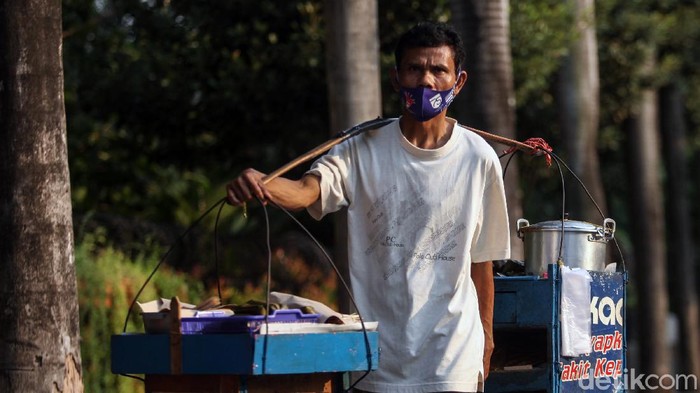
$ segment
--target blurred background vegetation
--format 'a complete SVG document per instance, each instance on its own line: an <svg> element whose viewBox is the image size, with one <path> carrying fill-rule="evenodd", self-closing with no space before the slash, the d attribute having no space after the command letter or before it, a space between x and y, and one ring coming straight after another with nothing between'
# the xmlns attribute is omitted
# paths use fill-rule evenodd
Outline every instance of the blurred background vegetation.
<svg viewBox="0 0 700 393"><path fill-rule="evenodd" d="M224 196L224 184L248 166L270 172L327 139L329 121L324 46L326 24L322 0L250 1L63 0L65 93L81 316L82 356L86 392L141 390L140 383L110 374L108 349L109 335L120 332L131 300L168 248L176 248L138 300L176 296L192 304L215 294L220 284L224 300L235 303L264 296L268 252L264 211L250 204L247 218L237 209L227 206L206 216L184 239L179 236L207 210ZM596 4L600 53L601 115L599 151L608 206L618 225L618 238L629 248L625 132L624 123L634 88L682 77L688 125L686 152L692 175L689 184L692 201L697 199L700 110L700 51L697 47L699 8L691 1L599 0ZM512 1L510 23L515 84L518 138L543 137L558 151L561 141L554 90L557 71L574 35L565 2L553 0ZM336 305L337 280L322 252L292 220L274 209L268 209L271 250L273 290L290 292ZM401 31L423 19L451 21L448 0L379 0L380 57L383 71L393 66L393 47ZM524 214L531 222L557 217L560 187L558 174L523 158ZM637 43L651 35L658 44L661 62L654 81L646 80L638 70L643 50ZM296 216L330 253L333 249L331 220L316 222L303 213ZM398 101L384 73L381 104L387 118L398 114ZM132 318L128 331L140 331L139 318ZM292 178L307 169L304 165L290 174Z"/></svg>

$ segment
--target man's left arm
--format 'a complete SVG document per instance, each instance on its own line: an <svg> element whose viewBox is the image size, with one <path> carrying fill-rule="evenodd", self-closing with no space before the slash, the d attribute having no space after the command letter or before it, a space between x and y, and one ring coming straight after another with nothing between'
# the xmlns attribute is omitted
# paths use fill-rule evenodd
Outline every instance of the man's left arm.
<svg viewBox="0 0 700 393"><path fill-rule="evenodd" d="M483 360L484 370L484 379L488 378L491 356L494 350L493 331L494 290L494 279L493 274L492 261L471 264L471 275L476 289L478 301L480 318L483 326L485 340Z"/></svg>

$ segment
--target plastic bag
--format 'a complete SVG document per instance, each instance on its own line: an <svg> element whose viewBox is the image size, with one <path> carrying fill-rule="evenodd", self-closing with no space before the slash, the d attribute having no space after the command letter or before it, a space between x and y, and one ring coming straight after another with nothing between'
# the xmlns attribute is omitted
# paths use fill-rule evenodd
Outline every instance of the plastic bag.
<svg viewBox="0 0 700 393"><path fill-rule="evenodd" d="M591 297L591 285L592 279L589 272L584 269L563 266L560 268L562 283L560 310L561 334L561 355L573 357L591 353L591 313L590 309Z"/></svg>

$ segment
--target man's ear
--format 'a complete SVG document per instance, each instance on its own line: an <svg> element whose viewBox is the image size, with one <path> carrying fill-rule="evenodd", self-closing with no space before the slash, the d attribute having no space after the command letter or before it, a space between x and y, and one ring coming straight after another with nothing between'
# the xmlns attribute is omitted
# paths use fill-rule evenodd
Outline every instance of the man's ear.
<svg viewBox="0 0 700 393"><path fill-rule="evenodd" d="M458 73L455 89L455 96L459 93L466 83L468 76L467 72L462 70Z"/></svg>
<svg viewBox="0 0 700 393"><path fill-rule="evenodd" d="M392 67L389 72L390 74L390 80L393 88L395 92L399 92L400 90L400 85L398 79L398 71L396 67Z"/></svg>

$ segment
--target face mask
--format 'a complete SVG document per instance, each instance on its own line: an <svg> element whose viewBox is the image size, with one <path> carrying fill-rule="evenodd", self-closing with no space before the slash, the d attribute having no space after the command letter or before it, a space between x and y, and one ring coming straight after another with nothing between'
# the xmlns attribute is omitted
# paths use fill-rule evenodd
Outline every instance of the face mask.
<svg viewBox="0 0 700 393"><path fill-rule="evenodd" d="M448 107L454 99L454 93L456 83L451 89L442 91L433 90L425 87L407 88L401 87L400 90L402 104L406 110L412 114L416 119L422 122L429 120L436 116Z"/></svg>

